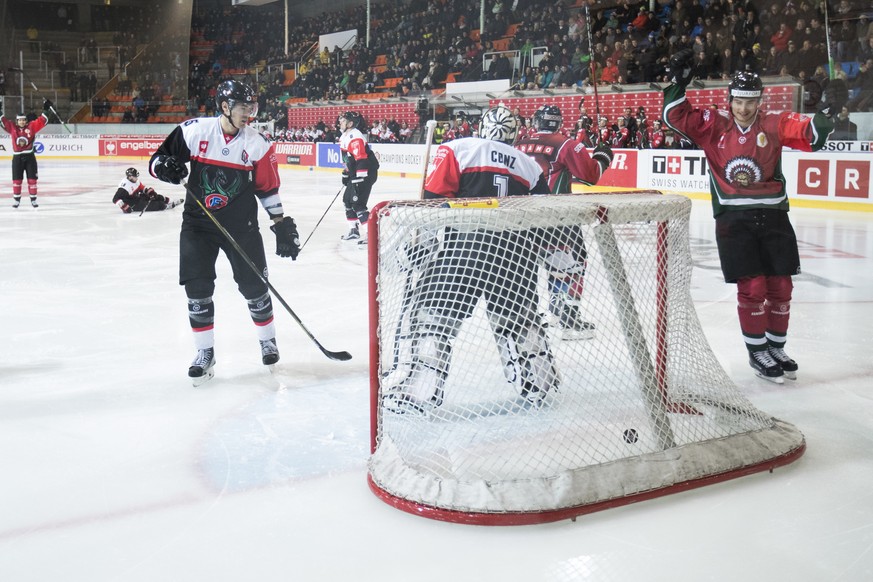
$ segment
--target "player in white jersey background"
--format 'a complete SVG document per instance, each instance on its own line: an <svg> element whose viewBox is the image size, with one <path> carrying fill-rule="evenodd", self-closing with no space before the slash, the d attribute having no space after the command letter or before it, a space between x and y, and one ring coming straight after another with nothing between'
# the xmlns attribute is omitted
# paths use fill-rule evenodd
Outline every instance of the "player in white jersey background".
<svg viewBox="0 0 873 582"><path fill-rule="evenodd" d="M341 237L344 241L361 239L360 226L365 225L369 217L368 202L372 187L378 178L379 163L361 130L366 128L365 120L359 112L347 111L340 116L338 122L341 133L339 143L345 167L342 180L345 190L343 196L346 218L350 225L349 233Z"/></svg>
<svg viewBox="0 0 873 582"><path fill-rule="evenodd" d="M267 276L266 256L258 224L258 201L273 222L271 229L276 235L276 255L296 259L300 249L299 236L293 219L283 215L277 162L272 144L247 124L257 113L258 105L256 93L245 84L229 79L217 87L216 104L220 113L218 117L191 119L176 127L152 156L149 165L151 175L163 181L178 184L188 175L187 164L191 166L180 238L180 282L188 296L189 320L197 353L188 373L196 386L214 375L214 329L215 310L212 299L216 277L215 264L219 250L223 251L231 264L234 279L247 302L257 332L263 364L272 365L278 361L271 296L265 283L259 278L195 201L195 196L234 239L262 273Z"/></svg>
<svg viewBox="0 0 873 582"><path fill-rule="evenodd" d="M801 272L796 236L788 216L789 202L781 162L783 146L805 151L821 150L834 126L830 118L834 106L825 107L812 118L789 112L764 112L760 108L764 94L762 81L757 74L742 71L735 74L728 88L729 111L692 107L686 99L685 89L690 81L693 52L689 49L675 54L669 63L674 82L665 89L663 118L668 126L703 149L709 166L710 184L717 243L722 271L726 282L737 284L739 322L751 365L759 377L781 384L784 376L795 380L799 365L785 353L793 287L792 276Z"/></svg>
<svg viewBox="0 0 873 582"><path fill-rule="evenodd" d="M422 234L422 252L412 252L413 261L422 272L413 290L410 305L412 335L409 362L399 362L410 371L403 380L389 390L384 401L389 410L399 413L420 413L443 402L443 388L451 363L451 346L464 320L470 317L478 300L483 299L507 379L532 405L538 405L558 383L557 373L538 309L537 278L539 244L533 241L533 231L501 230L462 231L447 229L439 233ZM479 137L460 138L439 146L428 172L424 188L424 199L487 198L549 193L548 184L542 170L534 160L511 146L518 133L519 122L509 109L501 105L488 110L482 117Z"/></svg>
<svg viewBox="0 0 873 582"><path fill-rule="evenodd" d="M161 211L167 209L171 209L183 203L185 199L173 200L159 194L151 187L146 187L139 178L139 171L130 166L125 173L125 177L118 186L112 200L124 213Z"/></svg>

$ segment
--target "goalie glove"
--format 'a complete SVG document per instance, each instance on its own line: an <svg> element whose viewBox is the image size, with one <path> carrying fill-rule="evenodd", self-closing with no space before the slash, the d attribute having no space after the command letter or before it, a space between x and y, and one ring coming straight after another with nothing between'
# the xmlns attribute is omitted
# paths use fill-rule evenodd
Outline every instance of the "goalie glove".
<svg viewBox="0 0 873 582"><path fill-rule="evenodd" d="M591 155L592 158L600 164L601 170L601 174L608 169L613 159L614 155L608 143L604 141L598 144L594 149Z"/></svg>
<svg viewBox="0 0 873 582"><path fill-rule="evenodd" d="M300 251L300 241L298 232L294 220L290 217L286 216L280 221L273 224L270 228L276 235L276 254L281 257L290 257L295 261Z"/></svg>
<svg viewBox="0 0 873 582"><path fill-rule="evenodd" d="M669 71L672 76L671 81L683 88L687 87L691 80L692 63L694 55L693 49L685 49L678 52L671 57L669 63Z"/></svg>
<svg viewBox="0 0 873 582"><path fill-rule="evenodd" d="M153 169L155 176L162 181L180 185L182 179L188 175L188 169L178 159L173 156L161 156L154 165Z"/></svg>

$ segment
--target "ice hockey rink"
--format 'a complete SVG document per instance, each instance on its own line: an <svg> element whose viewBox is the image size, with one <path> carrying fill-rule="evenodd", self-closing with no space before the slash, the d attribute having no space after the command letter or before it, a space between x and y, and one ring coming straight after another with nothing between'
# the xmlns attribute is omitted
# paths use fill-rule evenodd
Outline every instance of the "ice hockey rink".
<svg viewBox="0 0 873 582"><path fill-rule="evenodd" d="M193 354L184 291L177 283L180 210L124 215L110 201L126 167L138 166L146 185L174 198L183 191L148 178L144 161L40 161L40 207L12 209L8 165L0 173L0 581L294 580L303 581L727 581L859 582L873 577L873 212L793 207L791 214L800 244L804 274L796 278L788 352L800 363L799 380L779 386L756 378L748 366L736 318L735 288L724 283L718 267L709 201L694 200L691 244L696 267L692 296L714 352L742 392L761 410L796 425L806 436L807 451L798 461L776 470L547 525L500 527L461 525L429 520L394 509L370 493L365 477L369 450L367 252L338 239L347 226L338 200L296 262L274 256L274 236L262 225L273 285L326 348L351 352L353 360L337 363L324 357L279 304L274 302L281 360L273 375L262 365L255 332L224 258L219 258L216 296L216 378L195 390L186 375ZM340 187L338 173L282 169L284 205L305 240ZM371 201L416 197L418 178L381 176Z"/></svg>

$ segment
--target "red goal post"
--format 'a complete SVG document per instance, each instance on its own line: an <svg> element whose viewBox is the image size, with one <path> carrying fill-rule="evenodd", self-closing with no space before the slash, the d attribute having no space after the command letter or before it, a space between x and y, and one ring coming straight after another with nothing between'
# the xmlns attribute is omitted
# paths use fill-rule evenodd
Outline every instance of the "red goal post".
<svg viewBox="0 0 873 582"><path fill-rule="evenodd" d="M714 483L787 464L804 454L806 440L795 427L757 410L733 384L711 351L699 322L690 293L692 268L688 230L691 202L685 197L649 192L505 198L484 207L454 207L435 201L402 201L379 204L371 214L369 240L371 343L371 453L367 481L376 495L396 508L435 519L474 524L513 525L554 521Z"/></svg>

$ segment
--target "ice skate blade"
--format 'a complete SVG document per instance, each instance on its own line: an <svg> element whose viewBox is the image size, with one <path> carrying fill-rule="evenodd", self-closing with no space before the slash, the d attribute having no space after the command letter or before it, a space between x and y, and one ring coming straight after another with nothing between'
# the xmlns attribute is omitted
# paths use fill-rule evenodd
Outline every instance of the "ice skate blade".
<svg viewBox="0 0 873 582"><path fill-rule="evenodd" d="M755 373L757 377L768 381L773 383L780 384L784 383L784 376L772 377L768 377L761 373L756 371Z"/></svg>
<svg viewBox="0 0 873 582"><path fill-rule="evenodd" d="M202 376L196 377L191 378L192 380L193 387L198 387L210 380L214 377L214 368L211 367L207 370L206 370Z"/></svg>
<svg viewBox="0 0 873 582"><path fill-rule="evenodd" d="M579 330L563 329L559 329L558 334L560 338L565 341L590 340L594 338L594 334L593 330L587 330L583 331Z"/></svg>
<svg viewBox="0 0 873 582"><path fill-rule="evenodd" d="M795 380L797 379L797 375L796 371L789 371L783 370L784 377L791 380Z"/></svg>

